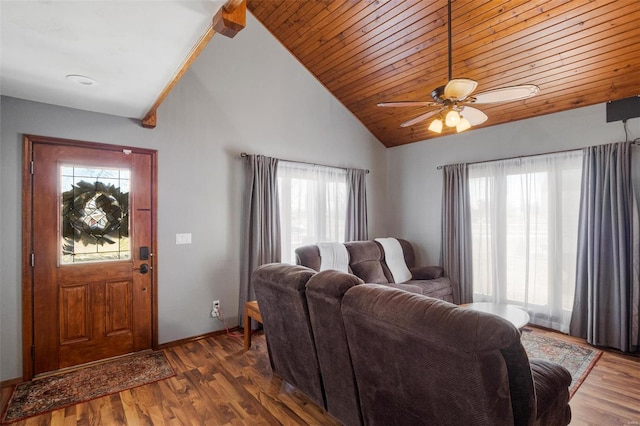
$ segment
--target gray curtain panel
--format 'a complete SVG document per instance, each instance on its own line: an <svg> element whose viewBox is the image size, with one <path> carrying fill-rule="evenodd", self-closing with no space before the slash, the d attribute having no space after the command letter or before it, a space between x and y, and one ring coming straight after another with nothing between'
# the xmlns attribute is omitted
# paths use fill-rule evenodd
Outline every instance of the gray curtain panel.
<svg viewBox="0 0 640 426"><path fill-rule="evenodd" d="M345 228L345 241L359 241L368 239L367 201L366 192L366 170L358 169L347 169L348 200L347 201L347 218Z"/></svg>
<svg viewBox="0 0 640 426"><path fill-rule="evenodd" d="M277 177L278 159L257 155L249 155L245 158L246 179L245 208L246 219L243 270L240 287L238 319L240 327L244 327L243 320L243 312L245 302L256 299L251 276L252 272L260 265L281 261L281 237Z"/></svg>
<svg viewBox="0 0 640 426"><path fill-rule="evenodd" d="M631 178L631 147L627 142L585 148L584 153L578 236L578 247L575 296L569 334L584 338L591 344L616 348L626 352L638 351L637 330L633 330L633 314L638 308L633 300L633 227L634 208Z"/></svg>
<svg viewBox="0 0 640 426"><path fill-rule="evenodd" d="M454 303L460 304L473 302L472 251L469 197L467 164L456 164L443 166L442 226L441 253L441 262L445 275L452 281L454 292Z"/></svg>

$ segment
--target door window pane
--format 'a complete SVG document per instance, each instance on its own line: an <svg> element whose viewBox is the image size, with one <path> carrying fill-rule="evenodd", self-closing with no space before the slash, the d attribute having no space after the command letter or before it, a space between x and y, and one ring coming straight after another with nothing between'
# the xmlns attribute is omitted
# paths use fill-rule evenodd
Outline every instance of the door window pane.
<svg viewBox="0 0 640 426"><path fill-rule="evenodd" d="M60 167L61 219L61 248L60 263L63 264L130 259L129 236L129 211L130 169L98 168L64 165Z"/></svg>

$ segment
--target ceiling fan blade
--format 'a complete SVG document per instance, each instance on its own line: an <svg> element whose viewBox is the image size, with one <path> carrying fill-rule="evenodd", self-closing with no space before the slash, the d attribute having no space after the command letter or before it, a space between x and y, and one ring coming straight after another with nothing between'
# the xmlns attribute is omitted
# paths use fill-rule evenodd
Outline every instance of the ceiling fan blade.
<svg viewBox="0 0 640 426"><path fill-rule="evenodd" d="M428 101L402 101L400 102L384 102L376 104L379 107L414 107L435 106L440 106L437 103Z"/></svg>
<svg viewBox="0 0 640 426"><path fill-rule="evenodd" d="M473 80L469 79L453 79L448 82L444 89L444 98L456 101L461 101L465 99L475 90L477 86L477 82Z"/></svg>
<svg viewBox="0 0 640 426"><path fill-rule="evenodd" d="M400 127L407 127L417 123L421 122L438 113L443 110L442 109L442 108L434 110L433 110L420 115L412 119L405 122L401 123Z"/></svg>
<svg viewBox="0 0 640 426"><path fill-rule="evenodd" d="M488 119L487 115L478 109L468 106L462 108L460 113L462 117L466 118L472 126L478 125L484 122Z"/></svg>
<svg viewBox="0 0 640 426"><path fill-rule="evenodd" d="M538 86L534 85L520 85L516 86L513 86L495 89L479 93L473 97L476 99L474 103L484 103L505 102L525 99L536 95L540 90Z"/></svg>

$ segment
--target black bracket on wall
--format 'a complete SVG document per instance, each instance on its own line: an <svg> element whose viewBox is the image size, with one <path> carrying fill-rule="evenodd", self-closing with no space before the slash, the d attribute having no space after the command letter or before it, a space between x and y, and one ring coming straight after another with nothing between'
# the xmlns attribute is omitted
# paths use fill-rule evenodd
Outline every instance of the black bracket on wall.
<svg viewBox="0 0 640 426"><path fill-rule="evenodd" d="M640 117L640 95L635 96L614 101L608 101L606 105L606 115L607 113L606 122L625 121L630 118Z"/></svg>

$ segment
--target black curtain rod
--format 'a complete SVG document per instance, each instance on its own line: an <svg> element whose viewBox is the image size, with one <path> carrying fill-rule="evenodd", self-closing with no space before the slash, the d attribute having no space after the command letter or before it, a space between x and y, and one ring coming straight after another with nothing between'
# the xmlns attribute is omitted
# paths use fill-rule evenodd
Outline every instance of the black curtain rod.
<svg viewBox="0 0 640 426"><path fill-rule="evenodd" d="M344 169L348 169L345 167L338 167L329 165L325 165L317 163L308 162L302 161L297 161L282 159L278 158L279 161L283 161L287 162L296 163L308 164L309 165L327 167L331 168ZM242 152L240 155L241 159L250 155L245 152ZM371 172L367 169L364 170L367 174Z"/></svg>
<svg viewBox="0 0 640 426"><path fill-rule="evenodd" d="M469 165L481 163L486 163L514 159L521 158L525 158L545 155L562 153L582 150L584 148L578 148L572 149L561 150L536 154L507 157L496 159L478 161L463 163ZM627 142L633 145L640 145L639 143L635 141L629 141ZM437 170L441 170L445 166L441 165L437 165Z"/></svg>

